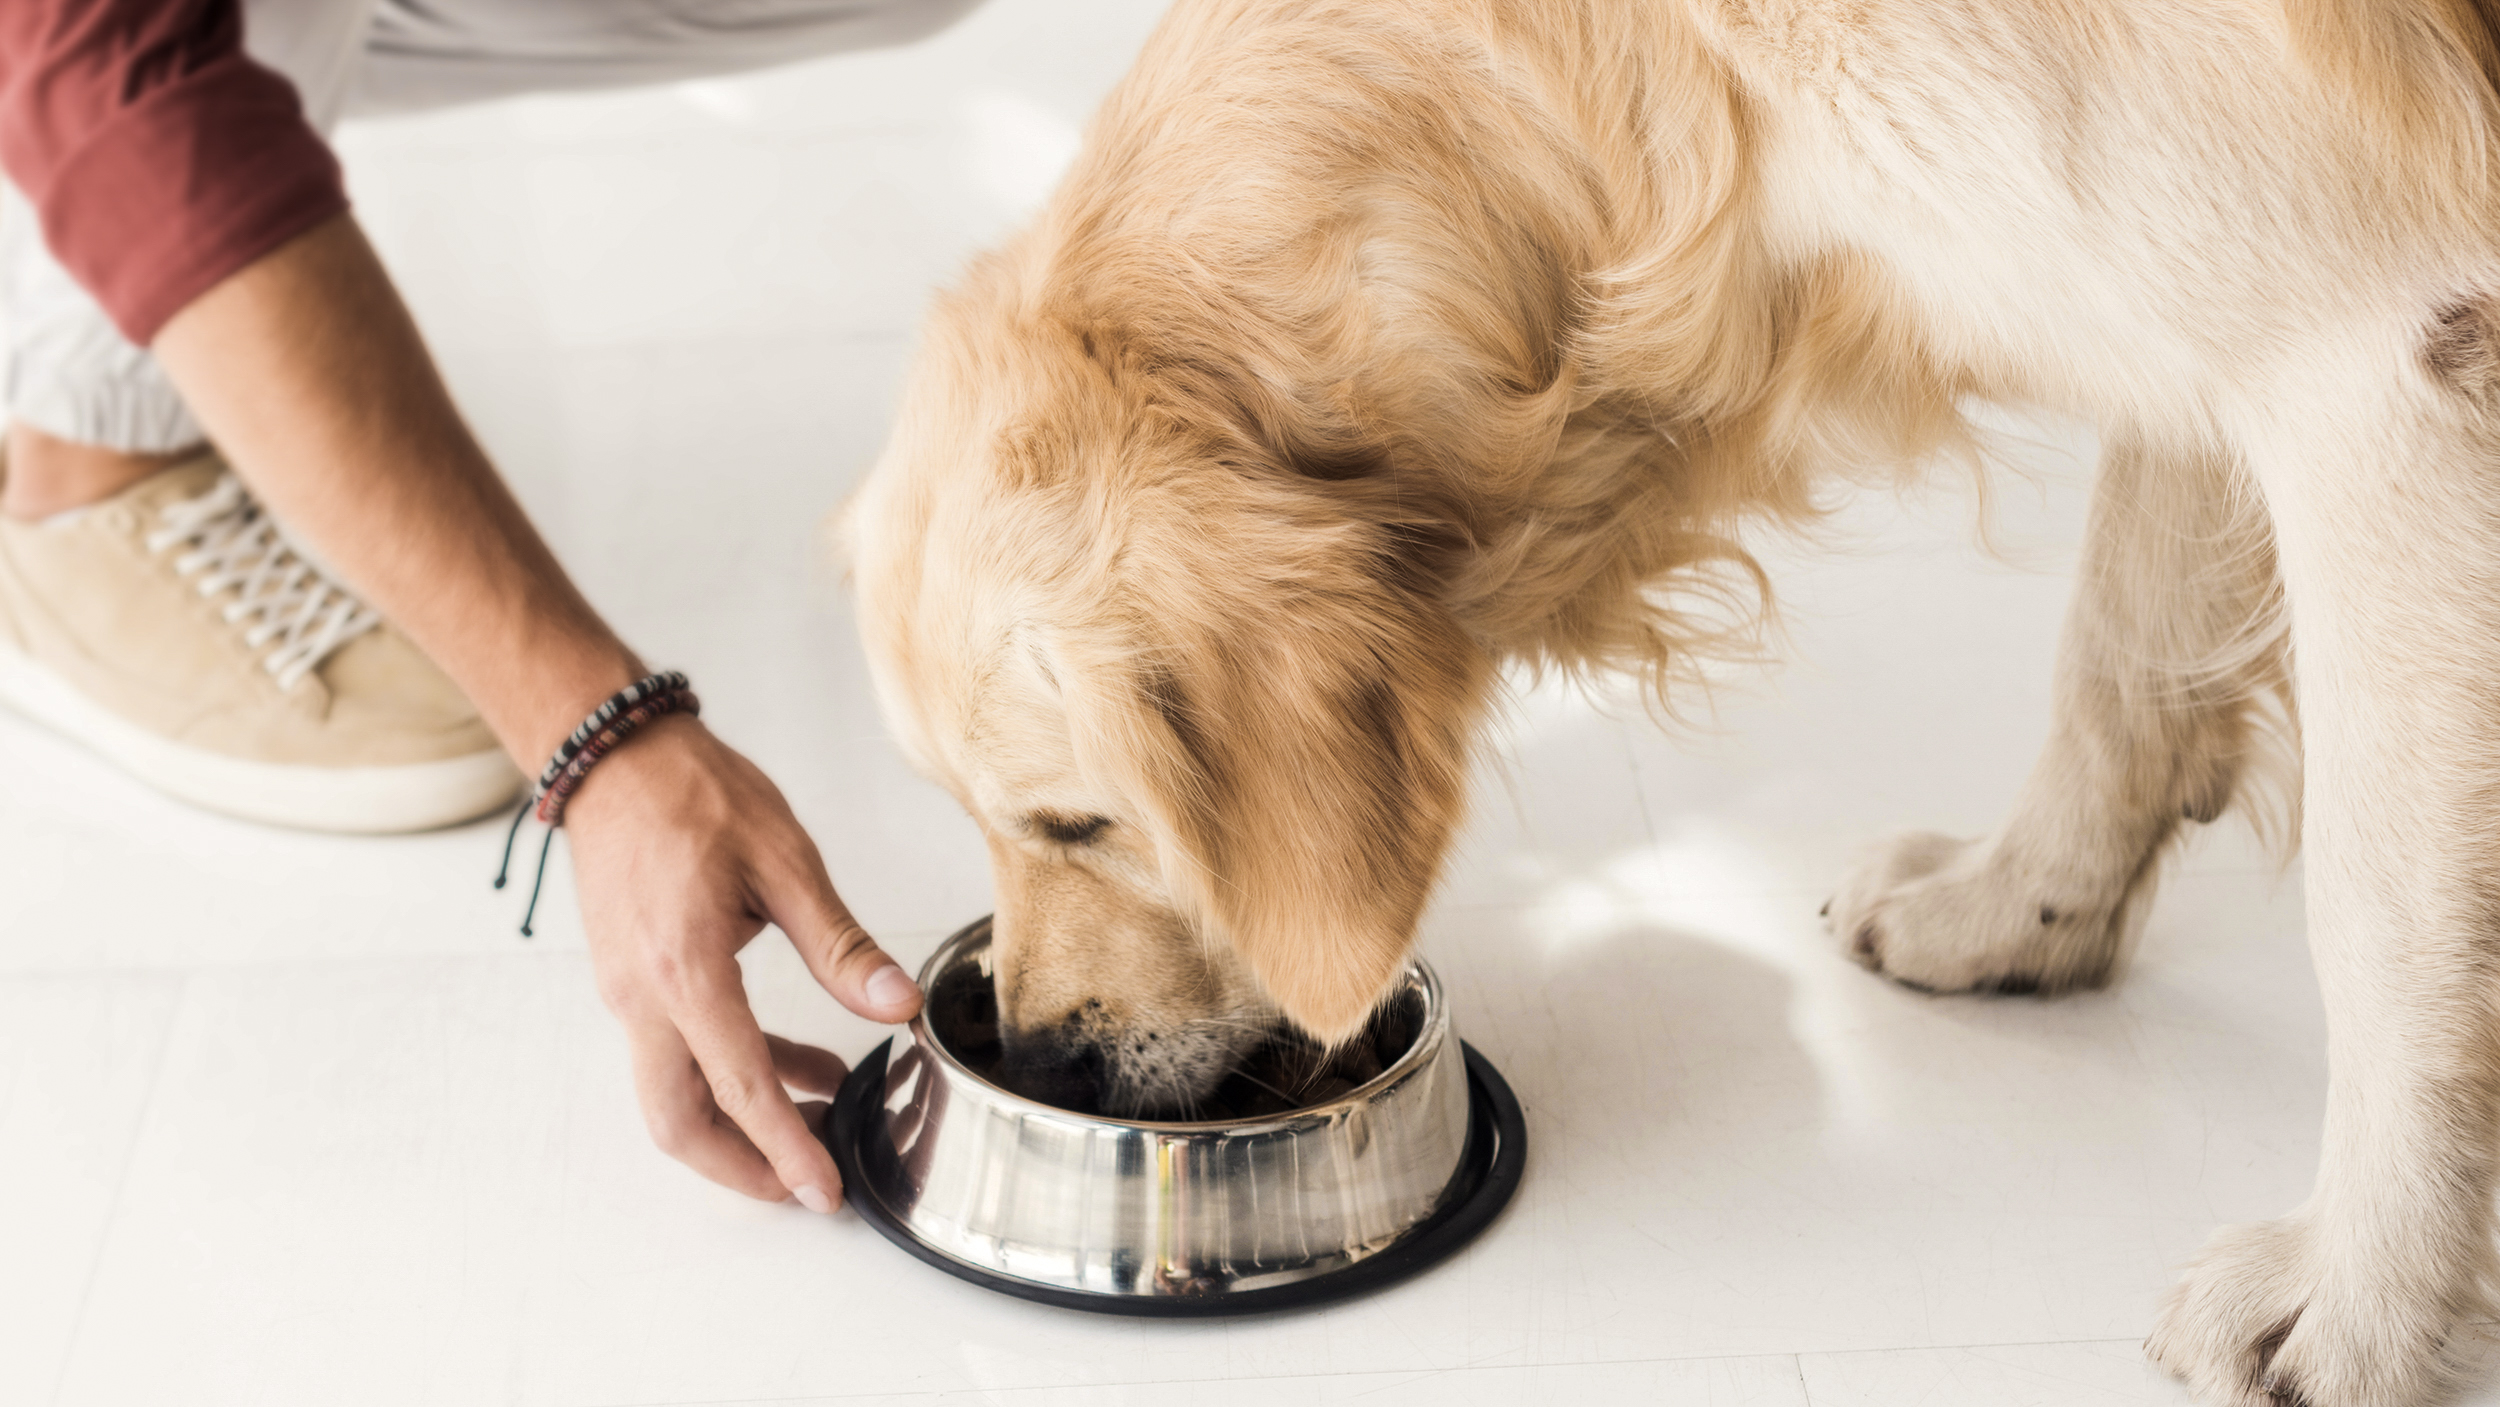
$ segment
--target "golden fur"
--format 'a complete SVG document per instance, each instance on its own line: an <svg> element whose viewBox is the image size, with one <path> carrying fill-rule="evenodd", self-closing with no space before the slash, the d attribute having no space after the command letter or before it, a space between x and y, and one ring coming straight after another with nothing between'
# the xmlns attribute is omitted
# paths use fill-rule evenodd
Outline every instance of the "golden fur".
<svg viewBox="0 0 2500 1407"><path fill-rule="evenodd" d="M1116 1108L1185 1107L1277 1015L1332 1040L1355 1030L1404 955L1462 805L1469 754L1503 666L1639 673L1665 698L1707 658L1751 652L1769 599L1746 536L1811 524L1833 475L1891 476L1980 453L1961 411L1975 399L2044 404L2097 419L2110 446L2063 656L2054 737L2005 830L1982 842L1897 837L1845 879L1831 917L1857 961L1928 990L2051 991L2107 979L2145 909L2165 840L2234 801L2268 735L2307 734L2297 816L2336 1060L2319 1194L2286 1220L2221 1235L2169 1303L2152 1349L2211 1403L2403 1407L2435 1392L2445 1334L2484 1294L2500 1072L2500 855L2500 214L2493 14L2475 0L1183 0L1098 118L1077 168L1038 221L939 303L891 449L846 519L871 661L904 744L982 823L999 872L1000 989L1012 1064L1093 1081Z"/></svg>

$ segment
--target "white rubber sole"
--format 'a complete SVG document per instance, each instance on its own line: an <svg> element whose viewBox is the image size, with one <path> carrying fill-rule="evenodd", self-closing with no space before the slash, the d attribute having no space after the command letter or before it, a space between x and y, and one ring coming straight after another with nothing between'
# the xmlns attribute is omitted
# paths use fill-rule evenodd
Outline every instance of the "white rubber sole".
<svg viewBox="0 0 2500 1407"><path fill-rule="evenodd" d="M432 829L474 819L506 806L516 795L522 779L501 752L487 752L430 763L377 767L327 767L258 763L200 750L148 732L90 701L49 670L0 643L0 703L85 746L157 790L205 809L255 822L325 832L379 834Z"/></svg>

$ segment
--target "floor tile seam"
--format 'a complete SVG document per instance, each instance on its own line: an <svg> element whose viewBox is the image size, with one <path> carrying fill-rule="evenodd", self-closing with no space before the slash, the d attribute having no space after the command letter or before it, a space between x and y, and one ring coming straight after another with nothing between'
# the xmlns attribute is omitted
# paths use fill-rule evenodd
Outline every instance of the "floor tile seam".
<svg viewBox="0 0 2500 1407"><path fill-rule="evenodd" d="M1617 721L1614 725L1617 743L1621 746L1642 831L1653 857L1662 850L1660 833L1654 818L1638 747L1631 733L1631 724Z"/></svg>
<svg viewBox="0 0 2500 1407"><path fill-rule="evenodd" d="M1755 889L1680 893L1673 897L1678 902L1709 903L1731 900L1800 900L1816 903L1831 890L1831 884L1777 889ZM1535 910L1543 902L1540 898L1525 899L1459 900L1437 905L1427 912L1427 921L1431 914L1478 914L1491 912Z"/></svg>
<svg viewBox="0 0 2500 1407"><path fill-rule="evenodd" d="M949 137L957 135L958 124L944 121L874 119L858 123L831 123L820 126L797 122L777 127L768 122L741 125L734 133L721 124L680 128L663 125L612 134L545 130L518 133L492 154L506 160L617 153L645 155L655 146L720 146L735 147L799 146L833 137L847 141L902 137ZM369 163L385 156L380 150L361 153ZM407 150L416 153L413 143Z"/></svg>
<svg viewBox="0 0 2500 1407"><path fill-rule="evenodd" d="M1687 891L1673 896L1676 900L1700 903L1747 899L1801 899L1828 894L1833 885L1823 884L1762 886L1717 890ZM2280 873L2275 866L2250 864L2215 867L2196 866L2172 871L2164 876L2172 882L2208 878L2234 879L2271 878ZM1537 897L1522 898L1455 900L1436 905L1431 912L1454 914L1534 909L1541 901Z"/></svg>
<svg viewBox="0 0 2500 1407"><path fill-rule="evenodd" d="M375 954L305 955L166 964L77 967L0 968L0 985L51 980L124 980L171 979L186 985L195 980L235 974L272 975L400 965L505 963L516 959L589 958L586 947L549 947L510 953L466 952Z"/></svg>
<svg viewBox="0 0 2500 1407"><path fill-rule="evenodd" d="M201 971L212 970L212 964L167 964L163 965L92 967L50 967L10 968L0 964L0 988L24 988L46 983L131 982L165 982L181 986Z"/></svg>
<svg viewBox="0 0 2500 1407"><path fill-rule="evenodd" d="M1771 1351L1660 1355L1636 1358L1588 1358L1506 1363L1464 1363L1438 1367L1355 1369L1332 1372L1271 1374L1247 1379L1236 1376L1205 1376L1073 1383L989 1384L983 1390L1010 1393L1172 1387L1241 1381L1264 1382L1284 1379L1395 1376L1422 1378L1458 1373L1507 1370L1638 1367L1647 1365L1731 1362L1789 1363L1803 1385L1803 1362L1807 1352ZM931 1389L915 1394L876 1390L847 1393L819 1393L782 1397L747 1396L693 1399L613 1399L582 1407L746 1407L750 1404L788 1404L886 1400L919 1396L933 1399L958 1389ZM1841 1352L1889 1352L1895 1349L1841 1350ZM2098 1339L2073 1341L2085 1343L2118 1342ZM1982 1348L2032 1345L1974 1345Z"/></svg>
<svg viewBox="0 0 2500 1407"><path fill-rule="evenodd" d="M1796 1350L1799 1358L1817 1358L1901 1352L1951 1352L2098 1345L2142 1345L2143 1337L2101 1335L2069 1339L1989 1341L1966 1343L1917 1343L1856 1348L1810 1349Z"/></svg>
<svg viewBox="0 0 2500 1407"><path fill-rule="evenodd" d="M1812 909L1831 895L1838 882L1837 874L1831 883L1793 887L1681 892L1671 896L1671 902L1703 905L1737 901L1777 900L1798 902ZM1438 905L1427 912L1427 923L1432 914L1480 914L1498 912L1524 912L1536 910L1544 900L1536 898L1525 899L1461 900Z"/></svg>
<svg viewBox="0 0 2500 1407"><path fill-rule="evenodd" d="M2000 1349L2095 1346L2105 1345L2141 1347L2142 1339L2097 1337L2078 1339L2015 1341L1951 1345L1941 1344L1834 1350L1803 1351L1797 1354L1800 1386L1805 1395L1806 1407L1824 1407L1823 1400L1816 1396L1809 1360L1869 1355L1932 1352L1976 1352Z"/></svg>
<svg viewBox="0 0 2500 1407"><path fill-rule="evenodd" d="M573 158L596 159L657 144L690 147L708 144L744 148L751 144L739 138L724 142L718 130L660 126L631 134L519 133L499 143L467 138L448 140L404 139L371 133L342 133L343 140L353 148L345 154L351 176L372 183L387 180L407 168L430 168L421 173L429 176L443 170L484 166L502 168L500 174L525 180L538 174L530 168L544 162ZM790 126L773 133L755 132L753 146L762 147L776 142L796 147L812 139L849 141L944 136L945 127L926 123L900 123L882 126Z"/></svg>
<svg viewBox="0 0 2500 1407"><path fill-rule="evenodd" d="M345 952L334 954L293 954L223 960L12 967L0 961L0 986L23 981L161 979L181 981L239 971L309 969L443 962L475 963L502 962L516 959L589 958L588 946L576 943L543 943L515 937L509 947L447 951ZM937 945L962 925L886 929L878 939L883 946Z"/></svg>
<svg viewBox="0 0 2500 1407"><path fill-rule="evenodd" d="M550 355L562 355L577 369L583 359L626 356L641 356L666 348L683 346L776 343L787 345L817 344L844 348L890 345L899 355L911 348L912 329L898 326L866 329L837 337L819 336L792 336L769 332L727 332L694 339L628 337L620 339L601 337L580 338L562 334L551 335L542 343ZM932 283L930 290L934 296L938 286ZM559 370L559 377L569 372Z"/></svg>
<svg viewBox="0 0 2500 1407"><path fill-rule="evenodd" d="M918 337L916 327L867 327L854 329L803 332L782 330L717 331L682 337L650 337L604 338L576 341L563 338L551 332L545 341L548 348L588 357L646 354L658 350L706 350L728 345L753 345L786 346L827 345L846 348L885 343L909 345Z"/></svg>
<svg viewBox="0 0 2500 1407"><path fill-rule="evenodd" d="M193 983L187 975L181 977L158 1033L158 1044L128 1137L78 1294L78 1300L70 1320L70 1331L54 1373L48 1402L58 1404L82 1343L95 1288L121 1212L126 1190L174 1049L176 1034L192 998Z"/></svg>

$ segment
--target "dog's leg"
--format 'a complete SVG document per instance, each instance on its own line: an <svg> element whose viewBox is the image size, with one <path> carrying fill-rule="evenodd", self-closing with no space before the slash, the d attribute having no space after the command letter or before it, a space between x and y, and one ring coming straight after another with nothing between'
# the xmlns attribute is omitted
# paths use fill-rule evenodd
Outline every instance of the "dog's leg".
<svg viewBox="0 0 2500 1407"><path fill-rule="evenodd" d="M2147 1349L2209 1404L2414 1407L2438 1394L2445 1340L2462 1317L2480 1309L2490 1280L2495 1119L2500 1119L2495 977L2500 964L2500 580L2500 433L2425 379L2353 391L2306 384L2272 398L2244 435L2271 512L2291 623L2305 751L2304 838L2307 921L2327 1018L2330 1086L2319 1177L2309 1201L2283 1220L2219 1232L2166 1303Z"/></svg>
<svg viewBox="0 0 2500 1407"><path fill-rule="evenodd" d="M1826 913L1846 952L1869 967L1923 991L2049 992L2103 983L2151 901L2159 853L2182 819L2211 821L2230 800L2251 735L2250 705L2282 676L2278 600L2269 528L2232 462L2213 452L2158 452L2132 437L2113 437L2096 486L2076 592L2061 640L2058 699L2052 736L2005 827L1980 842L1915 832L1880 843L1851 870Z"/></svg>

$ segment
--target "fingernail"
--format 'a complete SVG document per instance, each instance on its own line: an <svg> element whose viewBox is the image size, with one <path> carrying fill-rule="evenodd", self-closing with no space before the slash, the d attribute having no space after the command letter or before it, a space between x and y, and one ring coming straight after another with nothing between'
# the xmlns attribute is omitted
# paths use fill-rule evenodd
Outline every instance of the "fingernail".
<svg viewBox="0 0 2500 1407"><path fill-rule="evenodd" d="M907 1004L919 996L918 987L898 965L889 964L872 975L866 983L866 992L873 1003L880 1007L897 1007Z"/></svg>
<svg viewBox="0 0 2500 1407"><path fill-rule="evenodd" d="M819 1214L830 1214L833 1209L833 1204L827 1193L822 1189L812 1184L804 1184L795 1189L794 1194L799 1202L809 1210Z"/></svg>

